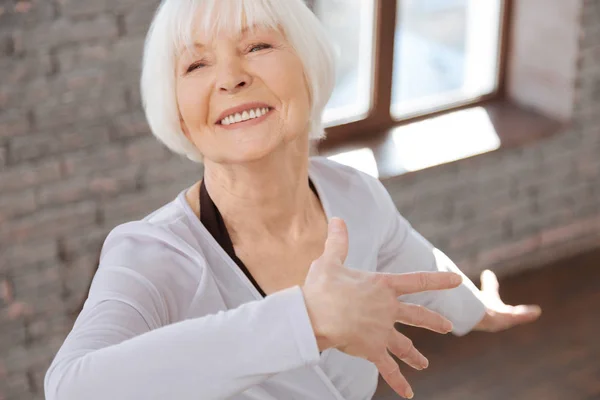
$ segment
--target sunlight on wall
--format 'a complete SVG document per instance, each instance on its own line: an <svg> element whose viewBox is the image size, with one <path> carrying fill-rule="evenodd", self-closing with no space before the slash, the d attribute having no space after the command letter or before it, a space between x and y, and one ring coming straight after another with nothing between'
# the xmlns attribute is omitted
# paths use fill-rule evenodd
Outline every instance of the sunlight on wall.
<svg viewBox="0 0 600 400"><path fill-rule="evenodd" d="M340 153L327 158L345 165L347 165L366 173L378 179L379 174L376 161L372 150L367 148L361 148L361 149Z"/></svg>
<svg viewBox="0 0 600 400"><path fill-rule="evenodd" d="M485 109L477 107L470 109L464 110L433 118L396 128L391 135L395 149L394 153L402 167L408 171L414 171L499 149L500 141Z"/></svg>

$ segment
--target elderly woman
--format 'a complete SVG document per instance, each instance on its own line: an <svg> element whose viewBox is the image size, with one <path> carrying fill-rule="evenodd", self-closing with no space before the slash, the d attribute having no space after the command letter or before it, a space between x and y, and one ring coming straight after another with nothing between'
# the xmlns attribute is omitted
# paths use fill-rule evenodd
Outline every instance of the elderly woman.
<svg viewBox="0 0 600 400"><path fill-rule="evenodd" d="M309 157L310 142L322 137L321 115L334 86L332 51L320 23L301 0L163 0L147 37L142 76L142 90L146 114L153 133L170 149L204 164L204 174L197 183L181 192L176 199L143 219L118 226L106 239L87 300L73 328L45 376L46 397L51 400L186 399L371 399L380 373L402 397L414 396L390 352L413 368L424 369L429 363L393 325L397 322L460 335L474 329L495 331L537 318L539 308L509 307L501 302L491 274L489 289L481 292L442 254L417 233L397 211L381 182L355 170L324 159Z"/></svg>

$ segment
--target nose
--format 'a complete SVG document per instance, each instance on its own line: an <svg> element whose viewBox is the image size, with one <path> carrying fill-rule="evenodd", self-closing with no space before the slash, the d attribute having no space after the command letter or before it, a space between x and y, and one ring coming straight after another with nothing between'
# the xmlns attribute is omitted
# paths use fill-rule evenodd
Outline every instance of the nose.
<svg viewBox="0 0 600 400"><path fill-rule="evenodd" d="M244 69L240 60L233 59L235 60L229 60L220 67L221 72L218 78L218 83L219 92L228 94L232 94L236 93L250 85L252 80L250 75Z"/></svg>

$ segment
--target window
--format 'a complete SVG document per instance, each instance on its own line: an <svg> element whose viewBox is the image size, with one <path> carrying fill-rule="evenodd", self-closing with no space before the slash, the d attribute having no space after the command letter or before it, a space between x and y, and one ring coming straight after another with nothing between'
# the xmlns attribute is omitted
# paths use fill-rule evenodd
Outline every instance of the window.
<svg viewBox="0 0 600 400"><path fill-rule="evenodd" d="M365 117L371 106L372 80L372 69L374 32L373 28L374 16L374 0L316 0L313 4L313 10L319 18L332 39L336 50L336 86L324 114L325 124L330 125L354 121Z"/></svg>
<svg viewBox="0 0 600 400"><path fill-rule="evenodd" d="M414 118L490 99L500 93L501 51L504 38L505 22L509 0L310 0L310 5L331 36L337 49L337 80L335 90L325 112L324 119L330 138L343 138L385 130Z"/></svg>
<svg viewBox="0 0 600 400"><path fill-rule="evenodd" d="M497 89L498 79L498 48L500 33L499 25L501 14L501 0L398 0L394 46L392 99L391 113L394 117L401 118L450 106L458 102L476 99L482 96L491 94Z"/></svg>

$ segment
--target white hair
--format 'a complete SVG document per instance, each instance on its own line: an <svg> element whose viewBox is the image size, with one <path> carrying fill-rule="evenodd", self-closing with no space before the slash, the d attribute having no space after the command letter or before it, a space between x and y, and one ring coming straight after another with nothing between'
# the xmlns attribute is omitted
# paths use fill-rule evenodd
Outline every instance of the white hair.
<svg viewBox="0 0 600 400"><path fill-rule="evenodd" d="M244 27L260 26L281 29L301 60L308 85L311 103L309 139L316 140L324 137L322 114L334 88L335 72L333 47L322 25L302 0L163 0L155 15L147 36L145 45L141 81L141 91L144 110L152 132L163 144L176 153L184 155L197 162L202 162L202 155L182 131L176 95L176 61L181 51L193 43L193 34L198 30L214 34L223 30L235 34L241 32Z"/></svg>

